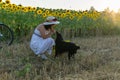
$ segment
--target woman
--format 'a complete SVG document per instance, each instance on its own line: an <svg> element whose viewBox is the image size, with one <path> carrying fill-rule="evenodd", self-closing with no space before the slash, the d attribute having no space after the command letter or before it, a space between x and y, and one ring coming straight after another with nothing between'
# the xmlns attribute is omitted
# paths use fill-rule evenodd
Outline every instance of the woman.
<svg viewBox="0 0 120 80"><path fill-rule="evenodd" d="M50 36L53 36L51 35L55 33L54 27L55 25L61 23L58 21L57 20L55 17L51 16L50 16L48 17L47 17L46 21L43 23L38 25L35 29L30 42L30 47L32 50L36 55L40 55L42 59L47 59L46 54L45 56L46 51L49 55L52 53L52 49L53 45L55 45L54 39Z"/></svg>

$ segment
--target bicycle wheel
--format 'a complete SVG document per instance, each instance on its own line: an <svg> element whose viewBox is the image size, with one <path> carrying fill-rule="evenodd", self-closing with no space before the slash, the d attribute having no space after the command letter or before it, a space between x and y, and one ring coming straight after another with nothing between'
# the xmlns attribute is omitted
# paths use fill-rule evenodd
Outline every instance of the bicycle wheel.
<svg viewBox="0 0 120 80"><path fill-rule="evenodd" d="M3 46L7 46L12 44L13 40L14 36L13 38L13 32L8 26L4 24L0 24L0 46L2 47Z"/></svg>

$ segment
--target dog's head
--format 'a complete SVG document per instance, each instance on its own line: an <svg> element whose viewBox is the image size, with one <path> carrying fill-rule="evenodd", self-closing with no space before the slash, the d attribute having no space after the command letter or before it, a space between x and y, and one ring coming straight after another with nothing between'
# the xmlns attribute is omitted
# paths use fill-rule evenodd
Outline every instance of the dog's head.
<svg viewBox="0 0 120 80"><path fill-rule="evenodd" d="M81 48L78 46L75 47L76 51L77 50Z"/></svg>
<svg viewBox="0 0 120 80"><path fill-rule="evenodd" d="M61 34L57 31L56 32L56 39L59 40L63 40L63 38Z"/></svg>
<svg viewBox="0 0 120 80"><path fill-rule="evenodd" d="M76 46L76 49L80 49L80 46Z"/></svg>
<svg viewBox="0 0 120 80"><path fill-rule="evenodd" d="M74 46L73 51L75 53L77 53L77 50L81 48L78 46Z"/></svg>

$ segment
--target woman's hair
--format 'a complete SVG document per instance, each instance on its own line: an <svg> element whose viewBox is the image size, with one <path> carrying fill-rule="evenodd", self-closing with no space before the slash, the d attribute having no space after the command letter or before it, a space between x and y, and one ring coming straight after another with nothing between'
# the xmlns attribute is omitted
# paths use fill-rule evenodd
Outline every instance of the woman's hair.
<svg viewBox="0 0 120 80"><path fill-rule="evenodd" d="M52 25L44 25L44 26L46 30L51 29Z"/></svg>

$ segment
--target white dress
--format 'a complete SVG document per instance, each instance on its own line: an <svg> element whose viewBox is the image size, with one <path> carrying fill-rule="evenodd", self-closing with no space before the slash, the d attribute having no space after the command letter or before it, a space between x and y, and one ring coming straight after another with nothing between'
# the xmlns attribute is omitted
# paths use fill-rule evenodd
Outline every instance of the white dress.
<svg viewBox="0 0 120 80"><path fill-rule="evenodd" d="M33 35L32 35L30 43L30 47L35 54L38 55L43 55L40 57L45 56L45 54L43 53L48 52L48 54L51 54L52 52L52 48L54 44L55 46L55 43L54 39L50 37L45 39L42 38L41 35L40 31L36 28L34 31ZM45 57L43 57L43 58L44 58Z"/></svg>

